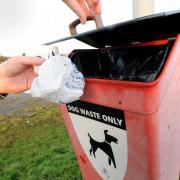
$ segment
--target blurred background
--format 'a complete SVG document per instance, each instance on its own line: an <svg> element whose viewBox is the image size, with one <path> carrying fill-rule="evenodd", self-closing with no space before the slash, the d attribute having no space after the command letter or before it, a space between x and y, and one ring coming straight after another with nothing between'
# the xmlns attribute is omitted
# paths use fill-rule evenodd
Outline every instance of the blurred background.
<svg viewBox="0 0 180 180"><path fill-rule="evenodd" d="M0 54L8 56L18 55L24 53L32 55L37 51L41 51L40 45L46 42L62 38L70 35L69 31L68 26L73 20L77 19L76 15L60 0L12 0L0 0ZM101 0L102 2L102 16L104 23L104 25L108 25L128 20L133 18L133 0L113 0L109 1L105 0ZM180 0L154 0L154 13L176 10L180 9ZM85 48L85 45L75 40L74 39L72 43L66 42L58 44L62 53L69 53L72 49L77 48ZM79 25L78 32L86 31L94 28L95 27L93 22L88 22L85 26ZM135 0L143 3L144 1L144 6L148 5L146 0Z"/></svg>

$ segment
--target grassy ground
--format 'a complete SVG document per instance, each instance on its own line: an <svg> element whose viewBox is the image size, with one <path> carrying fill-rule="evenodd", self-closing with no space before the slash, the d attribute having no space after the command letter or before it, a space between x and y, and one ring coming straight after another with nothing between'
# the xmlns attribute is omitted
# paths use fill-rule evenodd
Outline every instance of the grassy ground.
<svg viewBox="0 0 180 180"><path fill-rule="evenodd" d="M6 112L4 115L0 115L0 180L73 180L77 179L78 180L82 179L69 139L61 117L61 119L57 106L49 103L45 103L29 99L28 101L25 101L23 106L19 109L15 108L15 111ZM0 104L0 108L6 106L4 105Z"/></svg>

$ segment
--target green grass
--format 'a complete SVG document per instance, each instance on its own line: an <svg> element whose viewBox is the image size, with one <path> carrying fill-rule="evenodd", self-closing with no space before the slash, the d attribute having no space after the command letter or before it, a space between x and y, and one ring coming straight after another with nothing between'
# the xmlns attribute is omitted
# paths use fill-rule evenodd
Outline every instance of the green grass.
<svg viewBox="0 0 180 180"><path fill-rule="evenodd" d="M73 180L77 179L78 180L82 179L76 160L75 156L72 149L71 144L66 131L65 127L63 123L62 118L56 105L48 104L44 104L37 101L28 101L27 106L17 111L11 112L8 116L4 116L0 115L0 180Z"/></svg>

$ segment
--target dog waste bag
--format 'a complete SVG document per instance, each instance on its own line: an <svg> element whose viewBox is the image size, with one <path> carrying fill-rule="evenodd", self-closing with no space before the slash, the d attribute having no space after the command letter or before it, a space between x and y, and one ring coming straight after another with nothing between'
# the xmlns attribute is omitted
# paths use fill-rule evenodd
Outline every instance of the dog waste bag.
<svg viewBox="0 0 180 180"><path fill-rule="evenodd" d="M49 58L39 67L38 72L38 77L37 77L33 80L32 85L30 91L32 96L34 97L43 98L49 101L62 104L67 103L69 103L79 99L82 96L84 87L84 79L82 74L78 71L76 67L71 61L68 57L62 56L58 54L54 56L52 56Z"/></svg>

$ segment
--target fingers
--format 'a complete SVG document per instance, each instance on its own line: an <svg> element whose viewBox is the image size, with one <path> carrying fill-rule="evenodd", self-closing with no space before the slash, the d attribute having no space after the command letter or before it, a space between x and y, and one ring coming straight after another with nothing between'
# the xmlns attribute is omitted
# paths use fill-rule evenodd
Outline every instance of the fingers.
<svg viewBox="0 0 180 180"><path fill-rule="evenodd" d="M100 15L101 13L101 5L100 0L86 0L86 2L89 8L92 15Z"/></svg>
<svg viewBox="0 0 180 180"><path fill-rule="evenodd" d="M43 63L43 59L35 57L21 56L16 56L18 57L14 57L12 58L13 62L14 62L21 65L33 65L31 66L41 65Z"/></svg>
<svg viewBox="0 0 180 180"><path fill-rule="evenodd" d="M100 0L94 0L94 9L95 15L100 15L102 10L101 5L101 4Z"/></svg>
<svg viewBox="0 0 180 180"><path fill-rule="evenodd" d="M101 14L101 5L100 0L64 0L64 2L78 15L80 19L82 24L85 24L88 16L93 15L97 15Z"/></svg>
<svg viewBox="0 0 180 180"><path fill-rule="evenodd" d="M83 9L86 15L86 17L90 16L91 15L90 11L87 6L84 0L78 0L80 4L80 5Z"/></svg>
<svg viewBox="0 0 180 180"><path fill-rule="evenodd" d="M87 16L86 15L86 11L84 11L84 10L80 3L76 0L64 0L64 1L77 15L77 17L78 15L80 19L82 24L85 24L86 22Z"/></svg>

